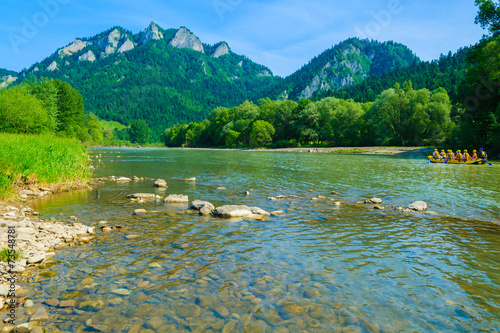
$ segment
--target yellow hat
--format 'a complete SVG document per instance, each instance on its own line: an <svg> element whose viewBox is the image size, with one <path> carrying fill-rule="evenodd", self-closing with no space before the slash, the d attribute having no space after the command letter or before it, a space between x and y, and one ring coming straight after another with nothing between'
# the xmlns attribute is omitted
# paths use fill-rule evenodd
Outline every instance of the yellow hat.
<svg viewBox="0 0 500 333"><path fill-rule="evenodd" d="M467 152L467 150L464 150L464 152Z"/></svg>
<svg viewBox="0 0 500 333"><path fill-rule="evenodd" d="M473 150L473 153L476 153L476 150Z"/></svg>

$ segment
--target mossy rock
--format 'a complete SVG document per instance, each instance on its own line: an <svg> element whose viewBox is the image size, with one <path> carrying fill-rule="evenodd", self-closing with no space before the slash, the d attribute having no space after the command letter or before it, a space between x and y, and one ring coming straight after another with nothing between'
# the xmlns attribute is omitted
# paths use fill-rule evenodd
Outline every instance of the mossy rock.
<svg viewBox="0 0 500 333"><path fill-rule="evenodd" d="M83 296L85 294L79 291L73 291L64 294L59 297L62 299L71 299Z"/></svg>
<svg viewBox="0 0 500 333"><path fill-rule="evenodd" d="M58 274L54 271L49 271L51 270L47 271L46 271L38 273L37 275L43 277L53 277L57 275Z"/></svg>
<svg viewBox="0 0 500 333"><path fill-rule="evenodd" d="M59 264L60 262L61 264L61 260L54 260L43 264L38 267L41 269L48 269L53 267Z"/></svg>

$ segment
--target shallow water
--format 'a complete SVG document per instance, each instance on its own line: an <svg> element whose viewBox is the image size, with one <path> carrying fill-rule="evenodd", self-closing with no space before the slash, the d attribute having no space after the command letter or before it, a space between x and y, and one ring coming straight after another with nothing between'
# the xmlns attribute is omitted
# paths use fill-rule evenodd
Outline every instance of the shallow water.
<svg viewBox="0 0 500 333"><path fill-rule="evenodd" d="M124 229L101 233L91 244L59 251L55 257L62 262L51 268L58 275L30 283L30 296L36 303L46 299L73 299L80 305L75 309L49 308L51 317L44 326L72 332L97 330L113 332L211 332L292 332L497 331L500 326L500 264L498 260L500 237L500 207L499 168L487 166L432 165L421 159L374 156L269 152L144 149L92 149L90 155L101 155L96 176L134 176L166 179L170 188L155 191L152 180L122 184L108 181L97 189L53 196L37 203L43 218L77 215L84 224L95 225L103 219ZM216 206L224 204L243 204L260 207L268 211L283 210L285 215L264 221L215 219L186 213L187 204L129 203L124 196L137 192L189 195L190 201L197 199L210 201ZM415 200L424 200L437 215L396 212L392 206L407 206ZM376 196L382 198L387 209L379 210L355 202ZM295 200L268 201L267 196L298 195ZM131 215L135 208L146 208L150 213L140 217ZM82 307L88 300L97 300L91 309ZM197 177L195 184L183 181L189 177ZM128 241L124 236L132 234L141 236ZM333 199L343 201L340 207L335 207ZM311 200L320 195L325 199Z"/></svg>

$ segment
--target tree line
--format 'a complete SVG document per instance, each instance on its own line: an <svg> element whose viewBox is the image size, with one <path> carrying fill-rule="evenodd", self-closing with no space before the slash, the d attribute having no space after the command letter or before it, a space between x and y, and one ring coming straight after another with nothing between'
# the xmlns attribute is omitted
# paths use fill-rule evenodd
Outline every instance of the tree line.
<svg viewBox="0 0 500 333"><path fill-rule="evenodd" d="M343 146L382 145L431 145L442 144L451 133L454 126L450 116L452 105L446 91L442 88L431 91L427 89L414 90L410 81L402 85L396 84L393 88L385 90L374 102L363 103L328 97L315 102L306 99L299 102L291 101L273 101L268 98L259 100L257 104L247 101L239 106L231 108L218 107L210 113L206 121L187 124L178 124L166 130L161 137L167 147L190 146L194 147L213 146L225 146L229 147L248 146L290 147L309 144Z"/></svg>
<svg viewBox="0 0 500 333"><path fill-rule="evenodd" d="M93 113L85 114L82 95L68 83L57 79L39 79L33 78L18 85L0 89L0 132L19 134L53 134L61 137L74 138L88 145L113 145L137 143L144 144L150 141L150 129L144 120L135 120L128 129L120 131L108 129L103 130L98 118Z"/></svg>

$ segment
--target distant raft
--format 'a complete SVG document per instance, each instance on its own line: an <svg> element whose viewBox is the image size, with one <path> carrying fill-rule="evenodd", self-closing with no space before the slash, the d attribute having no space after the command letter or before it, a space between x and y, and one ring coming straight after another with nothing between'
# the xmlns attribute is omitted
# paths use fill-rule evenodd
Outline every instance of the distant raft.
<svg viewBox="0 0 500 333"><path fill-rule="evenodd" d="M429 161L432 163L439 163L454 164L473 165L484 165L488 164L487 160L480 159L472 160L461 161L453 159L436 159L431 156L428 156Z"/></svg>

